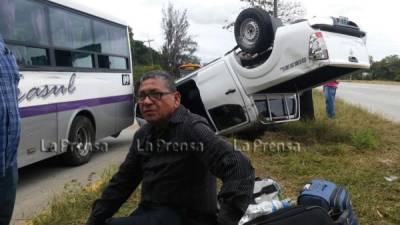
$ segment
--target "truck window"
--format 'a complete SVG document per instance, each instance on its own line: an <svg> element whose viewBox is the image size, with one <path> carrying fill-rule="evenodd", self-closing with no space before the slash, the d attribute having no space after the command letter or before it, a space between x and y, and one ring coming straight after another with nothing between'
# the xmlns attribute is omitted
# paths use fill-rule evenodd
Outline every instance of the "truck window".
<svg viewBox="0 0 400 225"><path fill-rule="evenodd" d="M209 110L209 112L218 130L223 130L245 122L246 122L247 119L244 110L243 112L243 107L240 105L229 104L227 105L222 105L218 107Z"/></svg>

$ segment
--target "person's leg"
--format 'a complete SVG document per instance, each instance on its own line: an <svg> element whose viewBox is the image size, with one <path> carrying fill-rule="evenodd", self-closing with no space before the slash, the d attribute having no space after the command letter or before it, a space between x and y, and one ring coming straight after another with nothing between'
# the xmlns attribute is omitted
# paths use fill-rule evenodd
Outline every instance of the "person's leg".
<svg viewBox="0 0 400 225"><path fill-rule="evenodd" d="M140 206L137 210L128 217L112 218L106 221L106 225L183 225L182 221L182 217L179 210L174 209L165 207L146 207Z"/></svg>
<svg viewBox="0 0 400 225"><path fill-rule="evenodd" d="M217 218L215 217L192 217L189 215L188 214L184 221L184 224L199 225L217 225Z"/></svg>
<svg viewBox="0 0 400 225"><path fill-rule="evenodd" d="M146 211L147 211L144 207L139 205L139 207L128 217L117 217L106 220L105 225L130 225L143 224L147 223L146 218Z"/></svg>
<svg viewBox="0 0 400 225"><path fill-rule="evenodd" d="M16 165L12 167L7 169L6 168L6 173L4 177L0 177L0 225L9 225L14 207L16 194L16 190L18 181L18 170Z"/></svg>
<svg viewBox="0 0 400 225"><path fill-rule="evenodd" d="M325 99L326 113L328 117L330 117L330 113L329 115L330 109L330 104L329 87L325 86L324 85L323 90Z"/></svg>
<svg viewBox="0 0 400 225"><path fill-rule="evenodd" d="M185 209L182 210L183 220L183 224L198 225L217 225L217 216L216 214L200 212L195 210Z"/></svg>
<svg viewBox="0 0 400 225"><path fill-rule="evenodd" d="M335 117L336 115L336 107L335 100L336 92L336 88L331 88L332 90L331 89L332 94L331 92L332 98L332 109L331 113L332 117Z"/></svg>
<svg viewBox="0 0 400 225"><path fill-rule="evenodd" d="M326 107L326 111L327 115L329 118L333 118L334 116L334 105L333 107L334 102L332 94L332 89L334 89L334 88L326 86L324 88L324 92Z"/></svg>

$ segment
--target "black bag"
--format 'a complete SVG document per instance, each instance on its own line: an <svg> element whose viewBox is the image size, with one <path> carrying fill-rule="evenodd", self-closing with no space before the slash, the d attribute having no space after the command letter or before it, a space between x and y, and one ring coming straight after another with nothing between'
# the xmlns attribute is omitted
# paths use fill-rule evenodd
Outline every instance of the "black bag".
<svg viewBox="0 0 400 225"><path fill-rule="evenodd" d="M311 207L303 206L296 206L294 207L284 208L270 214L260 216L244 224L245 225L334 225L333 221L328 214L327 211L320 207L316 206L309 206Z"/></svg>

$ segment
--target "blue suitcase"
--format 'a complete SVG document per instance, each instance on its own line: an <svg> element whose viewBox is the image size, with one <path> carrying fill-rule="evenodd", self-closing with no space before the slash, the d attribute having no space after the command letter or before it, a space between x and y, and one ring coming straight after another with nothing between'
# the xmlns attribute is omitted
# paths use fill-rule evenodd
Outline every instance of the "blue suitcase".
<svg viewBox="0 0 400 225"><path fill-rule="evenodd" d="M351 202L349 194L347 190L343 187L339 187L335 184L331 182L324 180L315 179L308 183L301 192L298 198L298 204L306 206L319 206L326 210L336 224L345 225L358 225L358 220L353 211Z"/></svg>

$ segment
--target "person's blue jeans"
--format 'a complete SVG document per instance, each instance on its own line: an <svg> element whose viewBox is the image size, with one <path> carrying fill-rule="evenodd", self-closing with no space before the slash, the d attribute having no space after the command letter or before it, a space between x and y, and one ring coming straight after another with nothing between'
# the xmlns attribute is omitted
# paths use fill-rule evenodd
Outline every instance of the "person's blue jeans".
<svg viewBox="0 0 400 225"><path fill-rule="evenodd" d="M6 172L4 177L0 175L0 225L9 225L14 207L18 180L18 172L17 165L14 166L6 169L5 173Z"/></svg>
<svg viewBox="0 0 400 225"><path fill-rule="evenodd" d="M326 105L326 112L328 117L330 118L334 118L336 114L335 111L335 102L336 88L334 87L324 86L323 90L324 90L325 101Z"/></svg>

